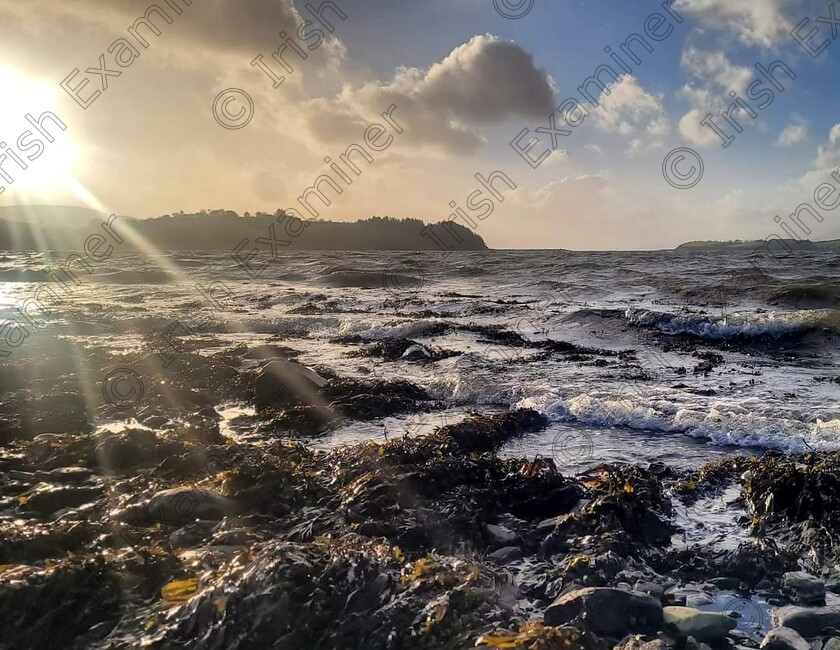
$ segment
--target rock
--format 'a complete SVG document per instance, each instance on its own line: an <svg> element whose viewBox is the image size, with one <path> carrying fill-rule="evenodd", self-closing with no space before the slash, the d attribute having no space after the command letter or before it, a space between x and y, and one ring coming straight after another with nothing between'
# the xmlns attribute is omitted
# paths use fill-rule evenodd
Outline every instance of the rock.
<svg viewBox="0 0 840 650"><path fill-rule="evenodd" d="M732 577L720 577L711 579L706 582L722 590L736 590L739 586L739 580Z"/></svg>
<svg viewBox="0 0 840 650"><path fill-rule="evenodd" d="M785 590L791 594L796 602L802 605L820 605L825 604L825 596L826 590L825 583L818 578L803 571L796 571L783 574L783 583Z"/></svg>
<svg viewBox="0 0 840 650"><path fill-rule="evenodd" d="M487 559L500 564L507 564L518 560L523 557L523 552L519 547L513 546L506 546L495 551L487 555Z"/></svg>
<svg viewBox="0 0 840 650"><path fill-rule="evenodd" d="M651 582L644 582L640 581L635 584L634 589L635 591L647 594L661 601L664 596L664 589L661 585Z"/></svg>
<svg viewBox="0 0 840 650"><path fill-rule="evenodd" d="M691 636L700 641L713 641L723 638L732 629L736 627L736 621L725 614L713 612L704 612L691 607L669 606L662 609L665 624L676 631L682 636Z"/></svg>
<svg viewBox="0 0 840 650"><path fill-rule="evenodd" d="M714 598L703 592L690 592L686 594L686 606L696 608L704 605L708 605L714 603Z"/></svg>
<svg viewBox="0 0 840 650"><path fill-rule="evenodd" d="M667 650L668 646L662 639L655 639L645 642L642 635L633 635L623 640L620 644L614 646L614 650Z"/></svg>
<svg viewBox="0 0 840 650"><path fill-rule="evenodd" d="M764 638L761 643L760 647L770 650L811 650L811 646L799 633L792 629L787 627L778 627L771 630Z"/></svg>
<svg viewBox="0 0 840 650"><path fill-rule="evenodd" d="M158 492L144 503L131 506L115 514L116 518L127 523L141 524L160 523L164 526L187 524L197 519L220 520L235 511L234 502L213 491L196 487L191 488L174 488Z"/></svg>
<svg viewBox="0 0 840 650"><path fill-rule="evenodd" d="M102 496L101 489L93 487L57 486L45 483L39 483L32 491L19 498L19 503L28 509L46 515L68 508L75 508L97 500Z"/></svg>
<svg viewBox="0 0 840 650"><path fill-rule="evenodd" d="M786 606L773 610L772 615L774 625L788 627L796 631L804 637L809 638L820 636L825 628L840 628L840 606L808 607Z"/></svg>
<svg viewBox="0 0 840 650"><path fill-rule="evenodd" d="M693 636L686 637L685 650L712 650L710 646L705 643L697 641Z"/></svg>
<svg viewBox="0 0 840 650"><path fill-rule="evenodd" d="M662 607L658 600L650 596L636 592L607 588L584 588L561 595L546 610L544 616L544 624L554 626L563 625L583 614L586 623L594 632L616 638L621 638L630 633L651 633L657 630L662 620Z"/></svg>
<svg viewBox="0 0 840 650"><path fill-rule="evenodd" d="M509 545L517 540L517 534L503 526L492 524L488 524L486 527L491 541L499 545Z"/></svg>
<svg viewBox="0 0 840 650"><path fill-rule="evenodd" d="M415 343L407 348L403 353L400 358L406 361L418 361L427 360L432 357L432 353L423 345Z"/></svg>
<svg viewBox="0 0 840 650"><path fill-rule="evenodd" d="M832 637L826 641L822 649L823 650L840 650L840 637Z"/></svg>
<svg viewBox="0 0 840 650"><path fill-rule="evenodd" d="M308 367L292 362L276 360L270 362L264 366L255 381L255 401L258 406L267 406L282 407L302 404L313 405L325 401L318 397L319 391L326 384L326 380Z"/></svg>

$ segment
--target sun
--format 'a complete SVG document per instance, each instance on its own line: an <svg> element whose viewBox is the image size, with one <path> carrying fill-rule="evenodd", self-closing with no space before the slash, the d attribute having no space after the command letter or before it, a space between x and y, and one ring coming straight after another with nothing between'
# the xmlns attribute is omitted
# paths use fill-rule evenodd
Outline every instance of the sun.
<svg viewBox="0 0 840 650"><path fill-rule="evenodd" d="M66 189L75 183L73 173L77 160L77 152L67 131L54 126L50 130L53 142L40 138L44 150L36 157L37 148L23 149L41 136L26 119L27 113L37 119L48 111L58 116L59 94L52 84L25 76L11 70L0 68L0 85L4 90L0 103L0 171L0 185L27 197L38 195L46 196ZM33 136L27 139L21 139L27 131L33 132Z"/></svg>

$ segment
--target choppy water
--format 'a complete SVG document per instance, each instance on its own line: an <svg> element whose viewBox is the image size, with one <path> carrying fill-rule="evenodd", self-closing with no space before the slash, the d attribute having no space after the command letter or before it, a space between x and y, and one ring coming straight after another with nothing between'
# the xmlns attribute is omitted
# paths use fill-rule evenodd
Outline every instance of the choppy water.
<svg viewBox="0 0 840 650"><path fill-rule="evenodd" d="M183 252L151 259L134 255L115 256L89 274L78 272L81 283L50 315L38 314L38 325L19 347L10 347L8 327L0 343L17 360L59 338L84 346L105 345L117 350L138 347L146 333L177 322L195 329L192 336L217 346L281 337L283 344L301 351L301 361L353 376L406 377L452 406L434 417L351 425L318 442L325 445L383 435L383 431L418 430L463 417L466 412L529 406L546 413L553 423L548 432L518 441L505 453L553 455L561 463L573 468L603 460L660 460L677 465L702 463L731 446L785 450L840 449L840 254L804 253L761 263L765 272L757 272L746 252L691 252L589 253L554 251L488 251L451 254L379 252L303 252L284 254L254 279L225 253ZM53 285L41 270L67 255L7 253L0 257L0 320L21 317L15 308L38 288ZM401 336L463 354L429 364L350 357L347 336L372 341ZM474 326L496 326L534 341L563 341L595 350L554 350L506 345L481 334ZM269 257L261 250L251 263L255 268ZM211 301L195 287L214 287Z"/></svg>

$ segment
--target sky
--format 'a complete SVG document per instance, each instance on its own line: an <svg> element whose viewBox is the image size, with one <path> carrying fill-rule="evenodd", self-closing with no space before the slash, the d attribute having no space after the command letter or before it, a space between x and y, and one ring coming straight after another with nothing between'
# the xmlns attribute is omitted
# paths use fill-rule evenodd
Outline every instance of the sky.
<svg viewBox="0 0 840 650"><path fill-rule="evenodd" d="M352 144L364 144L367 128L376 123L373 144L383 145L329 206L319 205L318 218L349 221L376 215L439 221L461 209L461 220L495 248L661 249L690 240L762 239L784 233L773 219L814 201L814 194L840 165L839 45L835 44L840 3L806 0L673 0L669 3L624 0L334 0L344 17L312 0L310 6L324 9L324 25L301 1L268 0L159 0L171 23L152 17L161 34L129 29L152 5L144 0L4 0L0 7L0 148L8 154L0 166L0 205L62 204L83 206L141 218L220 207L241 213L302 207L298 199ZM837 213L829 210L802 219L814 240L840 237ZM468 200L495 171L504 174L489 216L468 206ZM40 118L50 110L66 129L46 118L41 135L24 117ZM289 41L281 56L291 73L271 56ZM600 81L578 89L601 67ZM381 116L390 107L393 126Z"/></svg>

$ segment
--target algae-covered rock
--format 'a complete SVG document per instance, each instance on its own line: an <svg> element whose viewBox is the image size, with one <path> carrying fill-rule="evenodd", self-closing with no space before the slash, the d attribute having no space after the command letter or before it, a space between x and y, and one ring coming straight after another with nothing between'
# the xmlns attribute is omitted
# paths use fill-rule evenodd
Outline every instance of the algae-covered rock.
<svg viewBox="0 0 840 650"><path fill-rule="evenodd" d="M829 629L840 629L840 606L809 607L791 606L786 606L774 610L772 614L774 625L791 628L806 638L813 638L819 636Z"/></svg>
<svg viewBox="0 0 840 650"><path fill-rule="evenodd" d="M629 633L647 633L656 631L661 623L663 609L659 601L645 594L609 588L586 588L570 592L559 597L545 610L544 621L546 625L565 625L580 617L585 625L597 633L616 638L620 638Z"/></svg>
<svg viewBox="0 0 840 650"><path fill-rule="evenodd" d="M729 631L735 628L737 624L734 619L723 613L711 612L704 612L693 607L669 606L663 609L663 618L665 625L685 637L691 636L700 641L714 641L725 637Z"/></svg>
<svg viewBox="0 0 840 650"><path fill-rule="evenodd" d="M771 630L764 638L761 643L760 647L769 650L811 650L811 646L799 633L792 629L787 627L778 627Z"/></svg>

